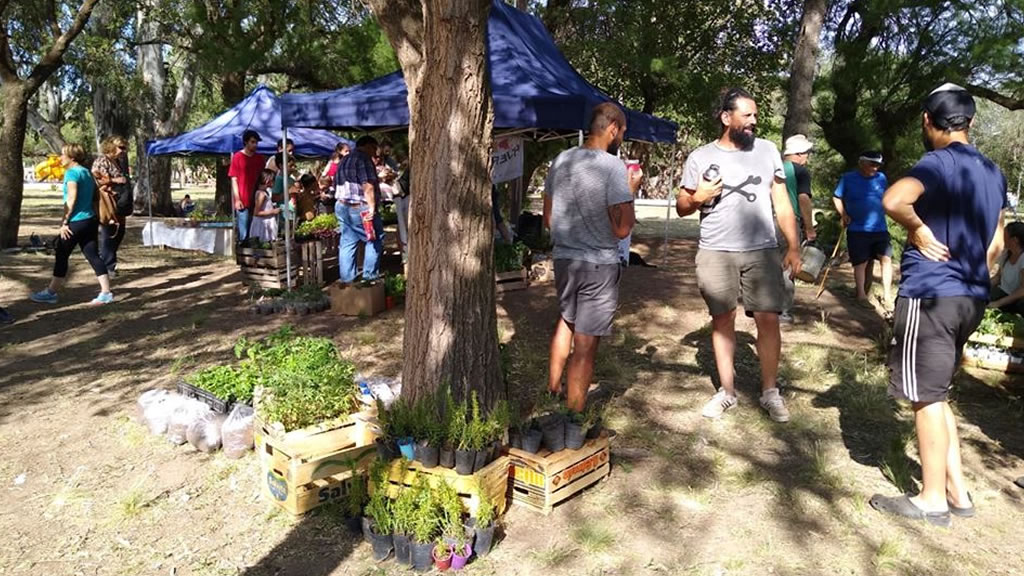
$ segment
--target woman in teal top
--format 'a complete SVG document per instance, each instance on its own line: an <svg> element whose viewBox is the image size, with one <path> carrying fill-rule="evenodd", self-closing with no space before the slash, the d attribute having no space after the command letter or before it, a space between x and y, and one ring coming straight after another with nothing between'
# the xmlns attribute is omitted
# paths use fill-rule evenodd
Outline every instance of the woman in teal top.
<svg viewBox="0 0 1024 576"><path fill-rule="evenodd" d="M96 187L92 174L83 166L86 154L81 144L68 144L63 147L61 160L66 169L63 192L65 212L55 246L56 258L51 281L47 289L31 294L31 301L43 303L57 303L57 294L67 275L69 257L78 245L95 272L101 289L100 294L93 300L92 304L105 304L113 302L106 267L98 253L98 230L99 224L97 204L98 199Z"/></svg>

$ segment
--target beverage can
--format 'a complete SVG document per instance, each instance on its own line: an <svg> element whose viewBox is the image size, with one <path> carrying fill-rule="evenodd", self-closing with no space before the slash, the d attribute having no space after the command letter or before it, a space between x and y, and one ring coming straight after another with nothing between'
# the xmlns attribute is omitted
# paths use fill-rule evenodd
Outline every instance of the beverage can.
<svg viewBox="0 0 1024 576"><path fill-rule="evenodd" d="M374 227L373 217L371 213L368 209L361 210L361 218L363 227L368 241L373 241L376 239L376 235Z"/></svg>

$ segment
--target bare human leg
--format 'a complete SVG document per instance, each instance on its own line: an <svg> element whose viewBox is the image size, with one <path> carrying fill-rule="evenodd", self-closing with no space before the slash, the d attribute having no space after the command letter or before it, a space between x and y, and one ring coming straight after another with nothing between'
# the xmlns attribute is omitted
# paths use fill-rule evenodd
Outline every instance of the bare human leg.
<svg viewBox="0 0 1024 576"><path fill-rule="evenodd" d="M579 413L585 410L586 399L593 373L595 359L600 337L575 332L572 337L573 345L573 351L568 363L567 388L567 405L570 410Z"/></svg>
<svg viewBox="0 0 1024 576"><path fill-rule="evenodd" d="M720 379L721 387L728 395L735 396L734 383L735 328L735 322L736 310L734 309L722 315L712 317L712 341L716 364Z"/></svg>
<svg viewBox="0 0 1024 576"><path fill-rule="evenodd" d="M957 507L962 508L971 507L973 503L971 502L963 475L960 447L955 416L947 403L943 403L946 428L949 441L949 447L946 460L946 483L945 488L948 501Z"/></svg>
<svg viewBox="0 0 1024 576"><path fill-rule="evenodd" d="M893 269L892 258L888 256L882 256L881 259L882 283L883 289L883 297L886 306L892 306L893 302L891 287L892 287Z"/></svg>
<svg viewBox="0 0 1024 576"><path fill-rule="evenodd" d="M867 296L865 290L865 274L868 264L869 263L865 262L854 266L854 270L856 293L856 298L859 300L866 300Z"/></svg>
<svg viewBox="0 0 1024 576"><path fill-rule="evenodd" d="M926 403L916 402L912 404L915 416L915 423L922 469L923 486L921 492L910 500L919 508L927 512L947 511L948 507L946 499L947 473L947 461L950 455L950 442L946 412L948 408L946 402L938 402Z"/></svg>
<svg viewBox="0 0 1024 576"><path fill-rule="evenodd" d="M754 318L757 329L757 340L756 345L761 368L762 382L762 391L776 387L779 363L781 352L781 339L779 319L779 314L768 312L754 312Z"/></svg>
<svg viewBox="0 0 1024 576"><path fill-rule="evenodd" d="M561 394L561 381L572 347L574 326L567 323L563 318L559 316L550 345L549 378L548 391L552 394L557 395Z"/></svg>

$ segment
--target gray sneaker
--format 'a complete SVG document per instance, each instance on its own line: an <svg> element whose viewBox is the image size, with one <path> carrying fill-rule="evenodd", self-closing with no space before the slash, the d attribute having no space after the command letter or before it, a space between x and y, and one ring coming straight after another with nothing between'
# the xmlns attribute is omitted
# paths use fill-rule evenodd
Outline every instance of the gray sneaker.
<svg viewBox="0 0 1024 576"><path fill-rule="evenodd" d="M737 404L737 397L733 395L728 395L724 389L717 391L705 405L702 410L702 416L707 418L716 419L720 418L725 411L733 407Z"/></svg>
<svg viewBox="0 0 1024 576"><path fill-rule="evenodd" d="M770 388L762 393L760 400L761 406L768 412L771 419L776 422L783 423L790 421L790 415L778 388Z"/></svg>
<svg viewBox="0 0 1024 576"><path fill-rule="evenodd" d="M789 325L793 324L794 320L793 316L787 311L783 311L779 316L779 323L785 325Z"/></svg>

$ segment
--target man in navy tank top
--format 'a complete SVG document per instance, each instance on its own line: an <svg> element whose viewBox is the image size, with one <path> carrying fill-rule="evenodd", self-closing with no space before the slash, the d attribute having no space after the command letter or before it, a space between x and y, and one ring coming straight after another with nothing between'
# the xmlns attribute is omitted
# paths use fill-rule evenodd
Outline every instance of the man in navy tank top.
<svg viewBox="0 0 1024 576"><path fill-rule="evenodd" d="M893 346L890 353L890 396L910 402L914 413L924 485L917 496L873 496L869 503L879 511L940 526L951 526L951 516L972 517L975 509L964 481L955 417L947 402L952 377L960 361L964 344L980 323L989 298L990 268L1002 250L1003 209L1007 206L1005 178L998 167L968 142L969 130L975 114L975 101L963 87L944 83L924 100L921 131L927 152L908 174L887 189L883 201L887 214L908 230L907 245L902 256L900 284L895 313Z"/></svg>

